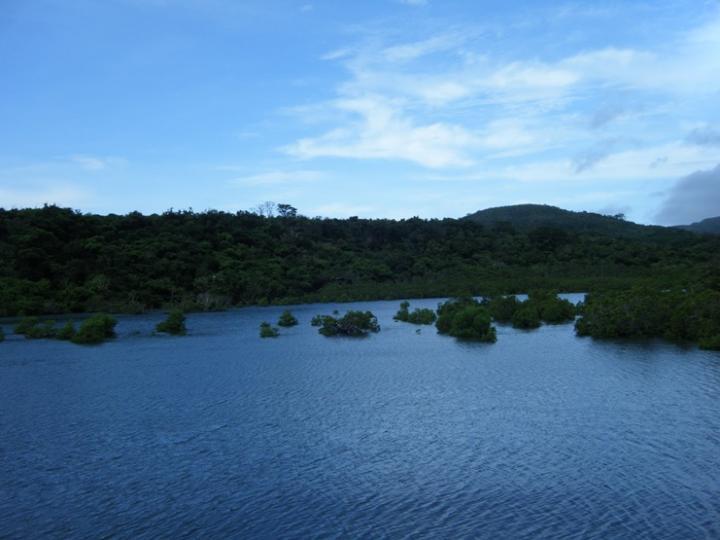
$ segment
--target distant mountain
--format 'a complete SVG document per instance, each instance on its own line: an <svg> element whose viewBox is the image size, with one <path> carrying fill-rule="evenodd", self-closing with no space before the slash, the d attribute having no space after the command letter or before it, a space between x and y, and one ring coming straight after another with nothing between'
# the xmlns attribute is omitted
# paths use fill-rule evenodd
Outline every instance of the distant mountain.
<svg viewBox="0 0 720 540"><path fill-rule="evenodd" d="M702 234L720 234L720 216L709 218L687 225L676 226L678 228Z"/></svg>
<svg viewBox="0 0 720 540"><path fill-rule="evenodd" d="M464 218L481 224L487 228L491 228L512 226L515 230L524 232L541 227L551 227L560 229L570 232L594 233L622 237L640 237L668 232L667 228L662 227L641 225L616 217L589 212L575 212L548 205L530 204L517 205L491 208L470 214Z"/></svg>

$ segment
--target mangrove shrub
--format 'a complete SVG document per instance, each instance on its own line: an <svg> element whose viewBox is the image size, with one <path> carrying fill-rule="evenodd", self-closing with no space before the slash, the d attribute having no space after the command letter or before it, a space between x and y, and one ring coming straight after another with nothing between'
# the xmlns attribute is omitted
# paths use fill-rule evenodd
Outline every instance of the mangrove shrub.
<svg viewBox="0 0 720 540"><path fill-rule="evenodd" d="M285 310L280 316L277 324L282 327L291 327L297 325L298 321L296 317L292 314L290 310Z"/></svg>
<svg viewBox="0 0 720 540"><path fill-rule="evenodd" d="M474 299L467 297L447 301L439 306L436 327L440 334L445 334L462 339L466 339L487 342L496 342L496 330L491 324L491 316L487 309Z"/></svg>
<svg viewBox="0 0 720 540"><path fill-rule="evenodd" d="M187 331L185 323L186 318L181 309L173 309L168 314L166 319L156 325L156 332L167 333L173 335L185 335Z"/></svg>
<svg viewBox="0 0 720 540"><path fill-rule="evenodd" d="M109 315L100 313L92 316L82 322L78 331L72 339L72 342L78 344L97 344L111 338L115 337L114 329L117 322L115 318Z"/></svg>
<svg viewBox="0 0 720 540"><path fill-rule="evenodd" d="M374 314L369 311L354 311L350 310L343 317L339 318L331 316L318 316L314 318L312 324L315 326L320 326L319 333L327 337L338 336L343 336L358 337L367 335L371 332L375 333L380 331L380 327Z"/></svg>

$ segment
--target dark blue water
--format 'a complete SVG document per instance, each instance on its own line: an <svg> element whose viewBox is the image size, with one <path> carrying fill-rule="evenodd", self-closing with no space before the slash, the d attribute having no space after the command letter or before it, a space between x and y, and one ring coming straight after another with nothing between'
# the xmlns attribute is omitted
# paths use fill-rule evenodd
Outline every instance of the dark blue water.
<svg viewBox="0 0 720 540"><path fill-rule="evenodd" d="M160 315L120 318L118 340L93 348L51 341L27 341L10 335L0 348L0 537L87 537L430 538L704 538L720 536L720 355L658 343L599 342L574 337L572 325L548 326L528 333L500 326L496 345L462 343L436 334L433 328L391 322L398 301L353 304L376 313L384 329L365 340L323 338L308 324L312 315L351 306L302 306L293 310L302 323L275 340L258 339L259 322L276 319L281 308L261 308L189 316L187 338L149 336ZM413 307L434 306L436 301L413 301Z"/></svg>

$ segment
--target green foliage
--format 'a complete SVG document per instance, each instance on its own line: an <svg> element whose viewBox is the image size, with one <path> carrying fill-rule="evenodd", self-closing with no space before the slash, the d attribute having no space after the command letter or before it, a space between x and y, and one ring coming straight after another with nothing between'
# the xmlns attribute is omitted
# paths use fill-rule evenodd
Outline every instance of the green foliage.
<svg viewBox="0 0 720 540"><path fill-rule="evenodd" d="M571 302L557 297L556 293L542 290L534 290L529 294L529 298L521 303L513 296L504 296L494 297L487 301L488 308L494 320L498 322L511 322L515 328L530 329L539 327L542 322L557 324L573 320L576 312L575 307Z"/></svg>
<svg viewBox="0 0 720 540"><path fill-rule="evenodd" d="M311 326L318 327L323 326L325 319L329 316L321 315L315 315L311 320Z"/></svg>
<svg viewBox="0 0 720 540"><path fill-rule="evenodd" d="M588 291L626 288L643 283L661 288L686 286L701 279L712 279L720 265L720 238L670 229L638 226L612 218L574 213L569 226L548 219L536 208L517 210L528 218L524 223L519 215L493 215L486 226L468 219L418 220L311 219L298 215L290 205L277 206L279 217L265 217L252 213L172 211L151 215L137 214L99 216L51 206L35 209L0 211L0 316L107 311L138 312L172 305L187 310L214 310L236 305L342 301L483 294L514 294L538 288ZM513 222L507 227L492 226L499 218ZM583 227L593 219L602 226Z"/></svg>
<svg viewBox="0 0 720 540"><path fill-rule="evenodd" d="M97 344L111 338L115 337L114 327L117 323L116 319L109 315L100 313L92 316L82 322L79 329L71 341L77 344Z"/></svg>
<svg viewBox="0 0 720 540"><path fill-rule="evenodd" d="M531 305L529 301L524 303L513 315L511 321L514 328L525 329L532 329L537 328L541 325L541 321L539 313L536 307Z"/></svg>
<svg viewBox="0 0 720 540"><path fill-rule="evenodd" d="M58 330L55 337L60 340L70 341L75 337L76 331L74 325L72 321L67 321L63 327Z"/></svg>
<svg viewBox="0 0 720 540"><path fill-rule="evenodd" d="M705 350L709 350L720 351L720 334L717 335L700 338L698 342L700 348Z"/></svg>
<svg viewBox="0 0 720 540"><path fill-rule="evenodd" d="M21 335L25 335L29 332L40 323L40 318L33 316L31 317L25 317L19 321L19 322L14 328L14 333Z"/></svg>
<svg viewBox="0 0 720 540"><path fill-rule="evenodd" d="M298 324L298 320L289 310L285 310L280 316L277 324L282 327L290 327L294 326Z"/></svg>
<svg viewBox="0 0 720 540"><path fill-rule="evenodd" d="M436 321L437 317L436 313L432 309L426 308L416 308L409 314L407 322L412 324L425 325L432 325Z"/></svg>
<svg viewBox="0 0 720 540"><path fill-rule="evenodd" d="M497 296L490 299L487 303L487 307L493 319L498 322L510 322L518 309L520 308L521 304L514 295L508 296Z"/></svg>
<svg viewBox="0 0 720 540"><path fill-rule="evenodd" d="M434 323L437 317L433 310L426 308L417 308L410 312L409 311L410 302L404 301L400 304L400 308L394 317L394 320L411 323L411 324L426 325L430 325Z"/></svg>
<svg viewBox="0 0 720 540"><path fill-rule="evenodd" d="M375 333L380 331L380 327L375 316L369 311L354 311L350 310L343 317L337 318L330 316L321 316L316 320L320 323L319 333L327 337L338 336L342 336L359 337L367 335L371 332Z"/></svg>
<svg viewBox="0 0 720 540"><path fill-rule="evenodd" d="M187 331L185 323L186 318L181 309L173 309L168 314L166 319L156 325L156 332L167 333L173 335L185 335Z"/></svg>
<svg viewBox="0 0 720 540"><path fill-rule="evenodd" d="M438 317L436 323L436 328L440 334L445 334L462 339L474 340L486 342L496 342L496 330L491 324L491 316L487 309L473 298L462 297L457 299L447 301L438 307Z"/></svg>
<svg viewBox="0 0 720 540"><path fill-rule="evenodd" d="M527 303L532 306L537 310L539 318L544 322L551 324L558 324L571 321L575 318L576 312L575 306L567 300L560 299L555 292L545 291L532 291L529 295Z"/></svg>
<svg viewBox="0 0 720 540"><path fill-rule="evenodd" d="M29 339L50 339L56 337L55 321L47 320L34 325L25 331L25 337Z"/></svg>
<svg viewBox="0 0 720 540"><path fill-rule="evenodd" d="M410 304L407 300L400 303L400 308L394 317L394 320L403 322L407 322L409 318L409 308Z"/></svg>
<svg viewBox="0 0 720 540"><path fill-rule="evenodd" d="M270 323L266 322L262 322L260 325L260 338L274 338L279 336L279 332L277 328L272 327Z"/></svg>
<svg viewBox="0 0 720 540"><path fill-rule="evenodd" d="M578 335L596 338L645 338L660 337L674 341L691 341L699 344L704 348L711 349L715 348L720 332L720 291L706 289L700 287L689 289L682 288L664 289L636 288L620 292L610 291L589 294L585 301L581 317L576 322L576 331Z"/></svg>

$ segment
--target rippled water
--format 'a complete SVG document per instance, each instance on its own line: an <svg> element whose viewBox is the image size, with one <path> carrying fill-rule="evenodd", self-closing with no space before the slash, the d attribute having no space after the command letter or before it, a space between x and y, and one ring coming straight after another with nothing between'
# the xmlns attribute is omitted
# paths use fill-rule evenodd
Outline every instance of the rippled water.
<svg viewBox="0 0 720 540"><path fill-rule="evenodd" d="M11 335L0 347L0 537L286 537L689 538L720 537L720 355L659 343L598 342L574 337L572 325L548 326L528 333L500 325L495 345L464 343L391 320L399 302L295 307L300 323L275 340L259 340L257 328L261 320L275 320L282 308L259 308L189 316L187 338L153 337L149 334L161 315L120 318L118 340L94 348L49 341L27 341ZM352 307L374 310L383 326L382 333L360 340L323 338L308 323L314 314ZM436 300L413 301L413 307L436 305Z"/></svg>

